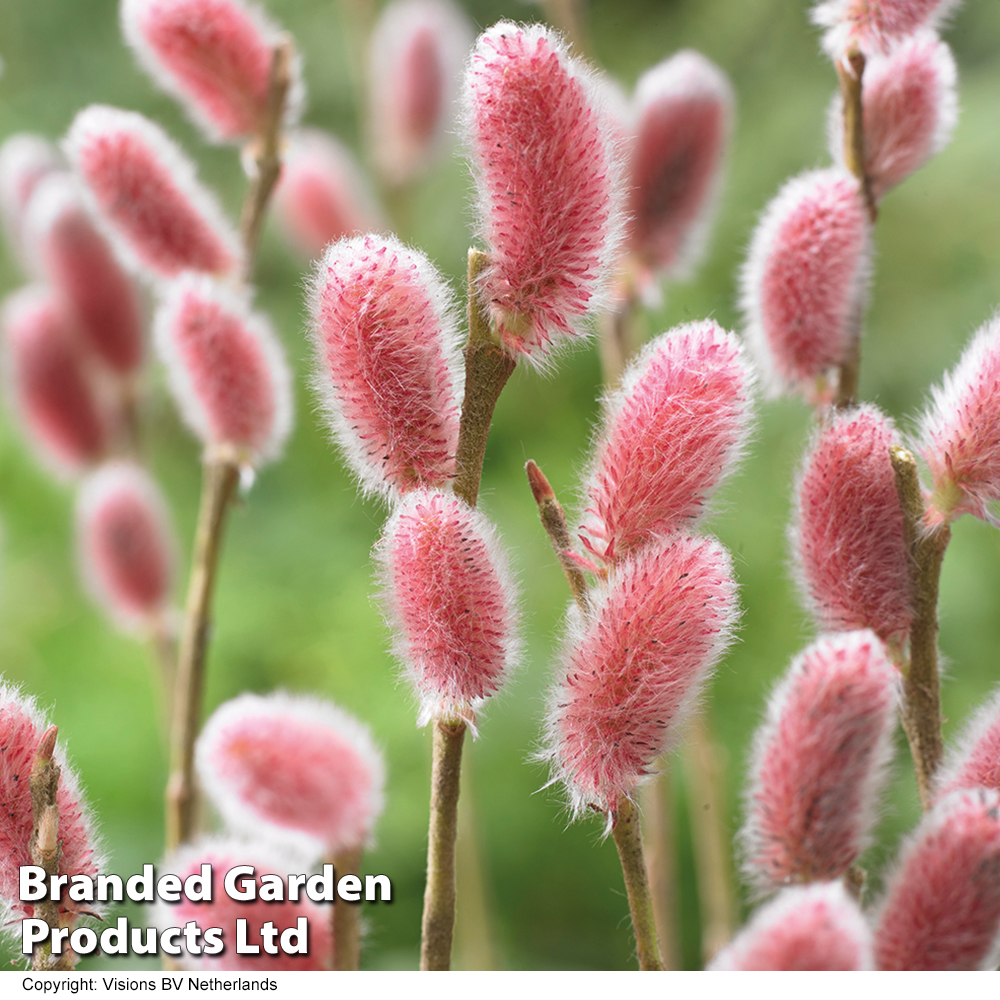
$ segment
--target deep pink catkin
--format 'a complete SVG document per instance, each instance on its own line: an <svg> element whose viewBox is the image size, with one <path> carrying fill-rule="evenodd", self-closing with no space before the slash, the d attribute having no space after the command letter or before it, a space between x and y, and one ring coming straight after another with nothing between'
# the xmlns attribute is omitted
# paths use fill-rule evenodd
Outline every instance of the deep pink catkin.
<svg viewBox="0 0 1000 1000"><path fill-rule="evenodd" d="M871 934L861 910L840 882L788 888L755 913L748 924L727 947L721 950L709 967L709 971L869 971L873 968Z"/></svg>
<svg viewBox="0 0 1000 1000"><path fill-rule="evenodd" d="M814 23L827 29L823 41L824 47L832 59L839 59L854 45L865 54L888 53L893 45L915 34L922 28L937 26L961 0L822 0L814 8L812 16Z"/></svg>
<svg viewBox="0 0 1000 1000"><path fill-rule="evenodd" d="M585 545L605 563L624 556L665 530L704 515L712 494L738 461L746 445L752 413L750 398L754 377L736 338L709 320L676 328L658 337L626 371L621 388L608 398L604 426L597 443L595 458L586 486Z"/></svg>
<svg viewBox="0 0 1000 1000"><path fill-rule="evenodd" d="M50 727L32 699L22 695L14 688L0 683L0 910L4 923L33 916L35 904L19 899L19 867L32 864L29 847L34 825L29 779L39 743ZM95 877L105 864L98 850L92 823L75 774L65 761L61 743L57 740L54 759L61 771L56 799L59 815L58 835L62 852L58 870L60 874ZM69 899L65 894L59 908L68 921L79 911L80 904ZM90 911L96 904L88 903L83 906Z"/></svg>
<svg viewBox="0 0 1000 1000"><path fill-rule="evenodd" d="M580 65L569 59L556 35L541 26L521 27L502 21L480 36L466 74L466 115L478 188L483 235L491 259L478 288L505 346L538 359L554 335L573 333L577 320L595 307L610 265L616 260L619 222L617 169L609 143L610 123L596 102L598 92Z"/></svg>
<svg viewBox="0 0 1000 1000"><path fill-rule="evenodd" d="M884 970L967 970L995 968L1000 944L1000 792L990 788L953 792L935 805L901 849L896 871L889 880L875 929L874 945L877 968Z"/></svg>
<svg viewBox="0 0 1000 1000"><path fill-rule="evenodd" d="M104 465L85 482L80 491L77 506L77 535L81 568L90 589L114 620L128 628L148 624L168 611L174 577L176 543L166 504L156 484L141 467L122 462Z"/></svg>
<svg viewBox="0 0 1000 1000"><path fill-rule="evenodd" d="M322 971L331 969L334 946L329 908L310 901L303 892L298 902L275 896L278 880L284 887L288 874L303 872L302 860L263 843L219 838L204 838L179 849L156 871L172 873L183 879L202 873L202 865L208 865L211 873L211 901L192 901L182 894L180 903L157 902L152 921L161 928L183 927L192 920L203 930L214 927L221 928L224 948L214 954L198 954L185 950L185 935L177 938L183 953L175 959L182 969L206 972L237 972ZM269 920L281 935L289 929L302 928L305 933L287 943L307 949L302 954L283 954L276 938L271 946L277 954L268 954L263 945L262 928ZM243 890L248 883L255 891L254 901L235 900L223 889L223 878L228 871L240 865L252 866L255 872L240 877L235 888ZM261 948L258 954L237 954L237 920L246 919L246 941Z"/></svg>
<svg viewBox="0 0 1000 1000"><path fill-rule="evenodd" d="M895 719L897 674L878 638L869 630L822 637L797 657L769 700L766 719L756 734L750 772L751 783L747 796L747 818L741 834L746 875L760 890L769 891L790 883L832 880L842 876L867 846L891 754Z"/></svg>
<svg viewBox="0 0 1000 1000"><path fill-rule="evenodd" d="M385 528L378 552L384 568L385 599L396 634L396 653L410 674L421 703L419 725L435 719L461 719L474 724L476 709L501 687L518 654L516 594L507 559L487 518L454 496L420 490L405 496Z"/></svg>
<svg viewBox="0 0 1000 1000"><path fill-rule="evenodd" d="M697 699L702 686L730 642L739 611L729 555L716 540L671 533L651 543L614 568L606 581L590 591L590 610L585 619L573 613L562 657L561 679L551 696L547 725L547 758L552 761L553 780L566 784L574 814L580 815L589 805L612 817L622 797L631 798L640 782L652 773L657 759L679 739L681 723Z"/></svg>
<svg viewBox="0 0 1000 1000"><path fill-rule="evenodd" d="M310 258L318 256L328 244L344 237L383 228L382 214L371 192L366 178L349 150L333 136L316 129L307 129L292 134L283 160L281 175L273 196L275 215L288 240Z"/></svg>
<svg viewBox="0 0 1000 1000"><path fill-rule="evenodd" d="M23 240L22 228L28 203L37 184L46 176L63 168L58 152L50 142L41 136L29 133L19 133L8 137L0 147L0 217L12 248L29 263Z"/></svg>
<svg viewBox="0 0 1000 1000"><path fill-rule="evenodd" d="M905 639L913 617L908 551L904 533L904 522L888 448L900 443L892 422L875 407L868 405L834 415L816 434L800 471L795 495L796 507L790 538L794 569L806 604L821 630L873 629L883 640L899 643Z"/></svg>
<svg viewBox="0 0 1000 1000"><path fill-rule="evenodd" d="M753 236L748 258L741 275L741 298L746 317L748 339L772 391L795 387L809 396L818 395L817 382L846 359L858 335L869 272L869 222L856 180L841 169L831 169L803 174L788 182L766 209Z"/></svg>
<svg viewBox="0 0 1000 1000"><path fill-rule="evenodd" d="M629 152L626 246L643 267L677 278L686 277L703 250L720 179L722 162L732 122L734 97L728 80L716 66L699 53L686 49L660 63L640 76L635 95L637 123Z"/></svg>
<svg viewBox="0 0 1000 1000"><path fill-rule="evenodd" d="M990 788L1000 792L1000 689L997 689L968 722L961 736L950 751L944 764L935 776L935 796L940 798L955 790L982 787Z"/></svg>
<svg viewBox="0 0 1000 1000"><path fill-rule="evenodd" d="M450 0L395 0L385 6L372 33L369 55L370 97L369 124L375 167L389 185L402 185L416 178L429 167L443 146L453 120L462 69L474 37L467 15Z"/></svg>
<svg viewBox="0 0 1000 1000"><path fill-rule="evenodd" d="M109 447L111 429L102 400L71 321L51 291L40 286L32 286L14 294L4 304L0 321L6 342L8 376L15 406L30 436L47 458L64 471L77 471L103 457Z"/></svg>
<svg viewBox="0 0 1000 1000"><path fill-rule="evenodd" d="M122 33L139 60L160 87L179 100L199 126L213 139L225 141L257 136L265 124L273 50L282 34L256 6L250 8L240 0L121 0ZM301 74L295 59L286 114L286 123L296 119L303 100Z"/></svg>
<svg viewBox="0 0 1000 1000"><path fill-rule="evenodd" d="M454 476L462 380L451 297L446 284L423 254L405 247L395 239L369 235L334 243L317 266L309 302L318 368L315 382L335 437L365 491L387 495L424 486L443 486Z"/></svg>
<svg viewBox="0 0 1000 1000"><path fill-rule="evenodd" d="M277 457L292 427L291 378L281 345L265 317L250 310L247 298L202 275L186 274L169 286L155 321L154 333L157 349L167 369L169 383L183 418L208 449L227 451L231 458L255 465Z"/></svg>
<svg viewBox="0 0 1000 1000"><path fill-rule="evenodd" d="M69 131L65 145L71 162L84 181L98 216L104 220L120 254L157 278L172 278L185 269L224 275L235 271L241 262L237 238L212 196L196 179L194 166L159 126L138 113L96 105L79 112Z"/></svg>
<svg viewBox="0 0 1000 1000"><path fill-rule="evenodd" d="M1000 499L1000 317L999 313L979 329L956 366L933 391L932 399L921 420L919 451L929 466L934 486L927 517L930 523L949 521L966 512L995 523L989 504Z"/></svg>
<svg viewBox="0 0 1000 1000"><path fill-rule="evenodd" d="M42 271L75 320L79 331L103 362L120 375L132 374L144 359L143 319L137 290L131 278L119 263L106 239L98 230L85 208L75 181L67 175L58 174L42 181L31 199L27 228Z"/></svg>
<svg viewBox="0 0 1000 1000"><path fill-rule="evenodd" d="M384 763L367 727L334 704L318 699L279 692L264 696L247 693L220 706L205 724L196 747L196 764L203 789L230 828L244 834L298 846L311 857L329 860L339 852L361 848L368 843L383 805Z"/></svg>

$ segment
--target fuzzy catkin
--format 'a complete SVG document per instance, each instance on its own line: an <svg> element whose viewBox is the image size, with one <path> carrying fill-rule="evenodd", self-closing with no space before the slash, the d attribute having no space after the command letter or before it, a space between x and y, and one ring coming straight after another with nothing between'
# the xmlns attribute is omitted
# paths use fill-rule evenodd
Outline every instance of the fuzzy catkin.
<svg viewBox="0 0 1000 1000"><path fill-rule="evenodd" d="M1000 792L1000 687L973 715L966 725L961 736L949 752L945 762L936 774L934 784L935 798L939 799L956 790L980 787L990 788Z"/></svg>
<svg viewBox="0 0 1000 1000"><path fill-rule="evenodd" d="M913 35L925 27L936 27L958 4L961 0L822 0L814 6L812 17L814 23L827 29L823 41L824 47L833 60L839 59L854 45L866 55L889 52L893 45Z"/></svg>

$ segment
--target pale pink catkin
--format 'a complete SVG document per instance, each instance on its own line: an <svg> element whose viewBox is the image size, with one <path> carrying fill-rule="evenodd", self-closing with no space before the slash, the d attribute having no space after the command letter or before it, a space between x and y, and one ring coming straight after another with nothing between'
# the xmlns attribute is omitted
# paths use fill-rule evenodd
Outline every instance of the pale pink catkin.
<svg viewBox="0 0 1000 1000"><path fill-rule="evenodd" d="M490 262L480 281L479 292L506 347L538 360L554 336L574 333L580 319L597 306L610 265L616 261L620 221L617 168L610 145L610 122L598 104L598 91L579 64L569 59L556 35L541 26L520 27L501 21L479 37L466 76L466 118L478 188L483 237L489 249Z"/></svg>
<svg viewBox="0 0 1000 1000"><path fill-rule="evenodd" d="M454 476L462 379L451 293L424 254L407 248L393 238L368 235L333 244L316 267L309 303L317 365L314 383L329 418L332 431L350 466L367 492L391 495L424 486L443 486Z"/></svg>
<svg viewBox="0 0 1000 1000"><path fill-rule="evenodd" d="M565 783L573 812L578 816L589 806L613 816L622 798L631 798L642 780L652 773L657 759L677 741L681 723L695 702L705 681L729 644L739 611L729 555L714 539L691 537L674 532L650 543L614 568L606 581L591 588L588 615L572 614L561 660L560 680L550 697L545 756L552 761L553 780Z"/></svg>
<svg viewBox="0 0 1000 1000"><path fill-rule="evenodd" d="M519 653L516 594L506 557L488 520L455 496L416 490L401 502L385 528L378 552L384 569L385 598L396 637L396 653L411 676L421 703L420 724L436 719L461 719L474 724L477 707L501 688Z"/></svg>
<svg viewBox="0 0 1000 1000"><path fill-rule="evenodd" d="M790 883L833 880L843 875L870 842L877 801L884 786L893 747L897 674L878 638L870 630L823 637L798 656L770 698L765 721L756 734L750 772L746 822L740 834L748 879L760 890L769 891Z"/></svg>
<svg viewBox="0 0 1000 1000"><path fill-rule="evenodd" d="M591 552L606 563L625 556L669 528L691 523L706 513L712 494L740 460L748 439L752 414L753 374L736 338L710 320L675 328L653 341L625 372L622 387L607 399L604 425L596 444L594 463L585 487L584 543Z"/></svg>
<svg viewBox="0 0 1000 1000"><path fill-rule="evenodd" d="M812 17L816 24L827 29L823 41L824 47L832 59L840 59L851 47L856 46L866 55L889 52L893 45L915 34L922 28L935 27L959 4L961 0L822 0L813 8Z"/></svg>
<svg viewBox="0 0 1000 1000"><path fill-rule="evenodd" d="M32 193L39 181L50 174L65 169L56 148L44 137L30 133L17 133L7 138L0 147L0 216L10 245L19 254L26 265L30 264L29 256L24 245L24 235L22 231L26 209Z"/></svg>
<svg viewBox="0 0 1000 1000"><path fill-rule="evenodd" d="M868 405L835 415L816 434L799 473L795 494L795 519L790 532L793 566L806 604L821 630L873 629L883 640L901 642L908 632L913 615L908 552L902 511L888 448L900 443L892 422L875 407Z"/></svg>
<svg viewBox="0 0 1000 1000"><path fill-rule="evenodd" d="M198 775L209 799L232 829L244 834L296 845L308 856L329 859L341 851L359 849L368 843L383 805L384 763L367 726L335 705L319 699L279 692L264 696L247 693L221 705L205 724L195 749Z"/></svg>
<svg viewBox="0 0 1000 1000"><path fill-rule="evenodd" d="M956 790L980 787L990 788L1000 792L1000 687L993 694L973 715L966 725L963 732L948 754L945 762L935 776L935 798L941 798Z"/></svg>

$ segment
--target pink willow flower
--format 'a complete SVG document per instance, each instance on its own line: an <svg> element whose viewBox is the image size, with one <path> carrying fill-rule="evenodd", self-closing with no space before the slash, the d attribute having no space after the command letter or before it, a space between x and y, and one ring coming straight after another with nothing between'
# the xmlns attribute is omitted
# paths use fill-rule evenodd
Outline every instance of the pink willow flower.
<svg viewBox="0 0 1000 1000"><path fill-rule="evenodd" d="M50 290L33 285L16 293L4 303L1 322L6 342L8 376L15 406L30 436L45 456L65 471L77 471L103 457L109 447L111 429L103 403L71 322Z"/></svg>
<svg viewBox="0 0 1000 1000"><path fill-rule="evenodd" d="M877 920L874 943L877 968L885 970L954 970L993 969L1000 954L1000 791L977 789L951 793L928 812L902 849Z"/></svg>
<svg viewBox="0 0 1000 1000"><path fill-rule="evenodd" d="M477 707L499 690L518 655L516 592L505 554L488 519L454 496L417 490L404 498L385 527L378 553L383 566L386 604L396 632L396 653L409 672L421 702L419 726L436 719L461 719L472 725Z"/></svg>
<svg viewBox="0 0 1000 1000"><path fill-rule="evenodd" d="M281 176L274 192L274 213L288 240L310 258L318 256L328 244L344 237L383 228L382 213L371 192L366 178L349 150L331 135L316 129L308 129L292 134L283 160Z"/></svg>
<svg viewBox="0 0 1000 1000"><path fill-rule="evenodd" d="M824 47L832 59L839 59L854 45L866 54L887 53L894 44L915 34L922 28L937 26L961 0L823 0L815 6L812 16L814 23L827 29L823 41Z"/></svg>
<svg viewBox="0 0 1000 1000"><path fill-rule="evenodd" d="M642 74L636 86L635 102L638 121L629 152L629 188L625 245L649 270L666 272L672 278L686 277L703 250L721 178L722 161L732 124L734 97L727 77L700 53L685 49Z"/></svg>
<svg viewBox="0 0 1000 1000"><path fill-rule="evenodd" d="M497 332L508 349L534 355L544 354L553 335L574 333L573 323L594 307L609 267L616 259L619 214L616 202L617 170L609 143L610 123L595 102L597 91L581 66L567 57L556 35L538 25L523 28L502 21L480 36L466 75L466 114L478 187L483 234L490 251L490 263L482 277L479 294L488 302Z"/></svg>
<svg viewBox="0 0 1000 1000"><path fill-rule="evenodd" d="M966 726L960 738L950 752L944 765L935 776L936 798L942 798L954 790L981 787L990 788L1000 792L1000 687L991 697L973 716Z"/></svg>
<svg viewBox="0 0 1000 1000"><path fill-rule="evenodd" d="M836 414L816 435L800 471L796 492L796 513L790 536L795 570L805 602L821 630L873 629L884 641L903 642L913 617L908 556L903 517L888 449L899 442L893 423L872 405Z"/></svg>
<svg viewBox="0 0 1000 1000"><path fill-rule="evenodd" d="M331 968L334 946L329 908L308 900L303 890L300 900L267 901L265 877L285 879L289 874L302 872L301 862L267 845L220 838L205 838L182 847L156 871L174 873L182 879L201 873L202 864L211 866L212 896L210 901L191 901L184 895L177 904L157 903L153 920L160 928L183 926L192 920L203 930L213 927L221 928L224 951L215 955L183 953L177 960L181 967L190 971L223 972L323 971ZM295 943L308 947L305 954L268 954L263 947L261 929L269 921L281 932L304 925L305 934ZM243 888L243 883L256 883L256 900L236 901L223 890L222 880L226 872L240 865L254 866L254 875L241 876L236 888ZM259 954L236 954L237 921L245 918L248 944L260 946Z"/></svg>
<svg viewBox="0 0 1000 1000"><path fill-rule="evenodd" d="M425 171L443 147L453 118L461 73L474 37L467 15L450 0L396 0L385 7L372 33L369 55L370 91L369 126L375 164L380 175L393 186L408 183Z"/></svg>
<svg viewBox="0 0 1000 1000"><path fill-rule="evenodd" d="M375 822L383 809L384 763L367 726L330 702L278 692L266 697L247 693L220 706L204 726L196 747L197 772L210 800L231 828L244 834L297 845L313 857L323 856L328 860L341 851L361 848L370 840Z"/></svg>
<svg viewBox="0 0 1000 1000"><path fill-rule="evenodd" d="M766 209L754 234L748 258L741 275L741 298L747 321L747 338L774 392L796 386L810 395L816 382L846 359L856 339L869 275L869 219L855 179L841 169L830 169L803 174L789 181Z"/></svg>
<svg viewBox="0 0 1000 1000"><path fill-rule="evenodd" d="M93 594L115 620L128 627L149 623L168 610L175 571L175 537L166 504L156 484L143 469L127 462L103 465L81 488L77 505L77 533L81 568Z"/></svg>
<svg viewBox="0 0 1000 1000"><path fill-rule="evenodd" d="M33 701L10 686L0 683L0 905L4 922L34 916L34 905L19 898L19 867L32 864L29 847L34 825L29 779L36 753L50 726ZM59 815L58 836L62 851L59 874L96 876L105 863L98 850L92 822L75 774L66 762L58 741L53 758L61 771L56 799ZM69 922L77 913L80 905L65 896L59 907Z"/></svg>
<svg viewBox="0 0 1000 1000"><path fill-rule="evenodd" d="M0 147L0 216L12 247L21 257L26 257L22 228L28 203L37 184L46 176L64 168L56 148L46 139L31 133L21 133L10 136Z"/></svg>
<svg viewBox="0 0 1000 1000"><path fill-rule="evenodd" d="M166 367L170 386L184 420L207 448L231 452L237 459L256 465L277 457L292 427L291 378L281 345L263 314L251 313L247 300L203 275L186 274L169 286L155 323L154 336L159 353Z"/></svg>
<svg viewBox="0 0 1000 1000"><path fill-rule="evenodd" d="M388 495L424 486L444 486L454 475L458 436L461 377L451 296L443 280L421 252L410 250L394 239L369 235L334 243L316 268L309 304L318 369L315 382L336 439L365 492Z"/></svg>
<svg viewBox="0 0 1000 1000"><path fill-rule="evenodd" d="M920 453L928 464L934 484L928 517L931 522L949 521L966 512L994 523L998 522L987 505L1000 499L1000 313L980 328L966 349L957 365L932 392L932 401L922 417L920 428Z"/></svg>
<svg viewBox="0 0 1000 1000"><path fill-rule="evenodd" d="M677 740L681 720L688 714L709 674L728 646L738 614L736 587L728 554L716 540L671 533L653 542L614 568L607 581L593 587L588 615L572 615L562 658L561 680L550 698L546 757L553 762L553 781L565 782L575 815L590 806L613 817L622 798L631 796L662 754Z"/></svg>
<svg viewBox="0 0 1000 1000"><path fill-rule="evenodd" d="M28 215L28 229L43 272L74 318L80 333L105 364L120 375L133 373L144 359L143 319L137 290L86 210L74 180L67 175L58 174L42 181L33 195Z"/></svg>
<svg viewBox="0 0 1000 1000"><path fill-rule="evenodd" d="M273 48L281 40L281 32L256 7L250 8L240 0L121 0L121 22L124 36L141 64L160 87L178 100L210 138L225 142L260 134L267 112ZM292 65L292 83L286 107L286 125L297 119L304 97L298 60Z"/></svg>
<svg viewBox="0 0 1000 1000"><path fill-rule="evenodd" d="M787 889L755 913L748 924L727 947L721 950L709 967L710 971L869 971L873 968L871 934L861 910L839 882Z"/></svg>
<svg viewBox="0 0 1000 1000"><path fill-rule="evenodd" d="M710 320L679 327L654 340L626 372L620 389L608 398L604 423L586 488L587 504L584 545L605 563L624 557L668 529L702 516L715 490L739 461L749 436L753 374L736 339Z"/></svg>
<svg viewBox="0 0 1000 1000"><path fill-rule="evenodd" d="M788 883L832 880L842 876L867 846L874 821L875 805L886 779L893 748L896 673L877 637L870 630L823 637L798 656L770 699L766 719L755 736L746 822L741 832L747 877L762 890L772 890Z"/></svg>
<svg viewBox="0 0 1000 1000"><path fill-rule="evenodd" d="M194 166L158 125L139 114L96 104L79 112L69 131L65 145L71 161L84 181L98 216L105 222L120 254L156 278L172 278L185 269L226 275L238 269L241 254L237 238L211 194L196 180Z"/></svg>

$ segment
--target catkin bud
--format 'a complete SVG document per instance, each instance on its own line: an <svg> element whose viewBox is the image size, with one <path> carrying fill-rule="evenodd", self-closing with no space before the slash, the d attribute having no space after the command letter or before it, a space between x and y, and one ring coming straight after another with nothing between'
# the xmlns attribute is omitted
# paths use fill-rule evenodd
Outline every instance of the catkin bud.
<svg viewBox="0 0 1000 1000"><path fill-rule="evenodd" d="M852 47L857 47L865 54L888 53L894 44L915 34L924 27L936 27L961 0L822 0L815 7L812 14L814 23L827 29L822 44L832 59L839 59Z"/></svg>
<svg viewBox="0 0 1000 1000"><path fill-rule="evenodd" d="M611 152L609 120L597 103L597 89L581 66L567 56L557 36L539 24L523 28L502 21L480 36L466 74L466 115L479 194L483 236L489 248L490 261L481 278L479 292L489 307L496 331L508 349L536 356L544 353L553 335L573 333L577 320L595 307L610 265L616 261L620 221L617 200L617 168Z"/></svg>
<svg viewBox="0 0 1000 1000"><path fill-rule="evenodd" d="M160 87L177 99L209 137L222 142L260 135L266 121L273 50L282 34L257 7L249 7L240 0L121 0L121 22L124 36L141 64ZM286 124L295 123L305 97L297 58L291 68L291 81L285 113Z"/></svg>
<svg viewBox="0 0 1000 1000"><path fill-rule="evenodd" d="M790 539L795 571L805 602L821 630L873 629L883 640L902 642L913 618L908 550L904 532L904 521L888 449L899 441L891 421L872 405L834 415L818 432L801 468L795 493L796 509Z"/></svg>
<svg viewBox="0 0 1000 1000"><path fill-rule="evenodd" d="M56 148L46 139L32 133L20 133L10 136L0 147L0 216L10 244L28 266L30 260L24 244L24 235L22 231L26 209L36 185L45 177L64 168Z"/></svg>
<svg viewBox="0 0 1000 1000"><path fill-rule="evenodd" d="M454 496L417 490L403 499L386 526L378 551L384 570L386 604L396 635L396 653L409 672L421 703L419 725L435 719L460 719L474 724L476 709L501 687L518 654L516 594L506 557L487 518Z"/></svg>
<svg viewBox="0 0 1000 1000"><path fill-rule="evenodd" d="M104 466L91 476L81 488L77 505L77 535L82 573L97 601L106 608L111 617L126 628L150 622L167 611L174 579L176 543L166 504L155 482L140 467L126 463L112 463Z"/></svg>
<svg viewBox="0 0 1000 1000"><path fill-rule="evenodd" d="M936 798L942 798L954 790L981 787L990 788L1000 792L1000 689L997 689L972 717L961 736L950 752L944 765L935 776L935 788Z"/></svg>
<svg viewBox="0 0 1000 1000"><path fill-rule="evenodd" d="M772 890L788 883L833 880L843 875L867 846L874 821L876 803L886 779L894 729L896 673L877 637L870 630L823 637L798 656L770 699L766 719L755 737L746 822L741 833L748 879L763 891Z"/></svg>
<svg viewBox="0 0 1000 1000"><path fill-rule="evenodd" d="M874 945L877 968L884 970L967 970L995 968L1000 946L1000 793L990 788L954 792L938 802L903 846L894 875L890 879L875 929Z"/></svg>
<svg viewBox="0 0 1000 1000"><path fill-rule="evenodd" d="M209 450L227 451L236 459L255 465L277 457L292 427L291 378L281 345L263 314L251 312L246 298L199 274L186 274L169 286L155 321L154 336L177 405L190 428Z"/></svg>
<svg viewBox="0 0 1000 1000"><path fill-rule="evenodd" d="M856 179L839 168L807 173L789 181L765 210L753 237L748 258L741 275L741 298L746 317L748 340L773 392L794 387L812 397L818 380L846 360L857 340L869 273L869 219Z"/></svg>
<svg viewBox="0 0 1000 1000"><path fill-rule="evenodd" d="M720 952L709 967L710 971L869 971L873 968L871 934L860 908L849 896L840 882L789 888L756 912L748 924L729 945Z"/></svg>
<svg viewBox="0 0 1000 1000"><path fill-rule="evenodd" d="M575 815L591 806L609 815L616 813L620 799L631 797L660 757L678 738L681 723L692 707L707 677L729 644L739 611L729 555L716 540L671 533L651 543L615 567L606 581L590 590L590 610L585 620L572 613L562 659L561 680L551 696L547 726L547 758L552 761L553 780L565 782Z"/></svg>
<svg viewBox="0 0 1000 1000"><path fill-rule="evenodd" d="M247 693L220 706L205 724L196 747L196 763L202 787L229 827L240 833L296 845L308 856L329 858L342 851L360 848L370 841L375 823L383 807L384 763L367 727L331 702L278 692L265 697Z"/></svg>
<svg viewBox="0 0 1000 1000"><path fill-rule="evenodd" d="M443 280L421 252L410 250L394 239L368 235L333 244L317 266L309 302L318 367L315 382L336 440L366 492L388 495L426 486L444 486L454 475L458 436L461 377L451 296Z"/></svg>
<svg viewBox="0 0 1000 1000"><path fill-rule="evenodd" d="M750 396L754 377L736 339L710 320L678 327L653 341L625 373L622 387L608 398L604 426L597 444L594 465L586 486L585 545L605 563L625 556L664 531L702 516L715 489L736 465L746 445L752 411Z"/></svg>
<svg viewBox="0 0 1000 1000"><path fill-rule="evenodd" d="M84 182L98 216L105 222L121 256L157 278L171 278L186 270L229 275L240 266L240 253L237 237L210 193L197 181L194 166L160 127L140 114L96 104L78 113L65 140L68 156Z"/></svg>

